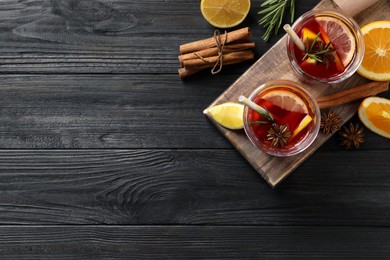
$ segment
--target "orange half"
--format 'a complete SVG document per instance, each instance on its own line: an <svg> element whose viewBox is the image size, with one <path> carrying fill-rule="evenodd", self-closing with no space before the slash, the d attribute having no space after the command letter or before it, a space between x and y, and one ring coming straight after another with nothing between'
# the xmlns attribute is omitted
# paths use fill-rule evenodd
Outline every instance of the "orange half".
<svg viewBox="0 0 390 260"><path fill-rule="evenodd" d="M377 97L369 97L364 99L360 106L358 110L358 114L360 119L365 126L372 131L377 134L390 139L390 100L388 99Z"/></svg>
<svg viewBox="0 0 390 260"><path fill-rule="evenodd" d="M385 81L390 80L390 20L383 21L378 21L370 23L364 26L361 30L364 36L365 46L365 51L362 63L357 72L364 77L372 80L381 81Z"/></svg>

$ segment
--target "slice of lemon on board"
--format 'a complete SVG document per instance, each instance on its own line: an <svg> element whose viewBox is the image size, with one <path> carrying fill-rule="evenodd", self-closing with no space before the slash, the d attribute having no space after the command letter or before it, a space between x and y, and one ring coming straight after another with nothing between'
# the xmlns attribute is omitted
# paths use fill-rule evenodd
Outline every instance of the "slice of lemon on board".
<svg viewBox="0 0 390 260"><path fill-rule="evenodd" d="M219 28L228 28L233 27L241 23L246 17L249 12L250 8L250 0L202 0L200 6L201 12L204 18L212 25Z"/></svg>
<svg viewBox="0 0 390 260"><path fill-rule="evenodd" d="M234 130L241 129L243 128L243 119L244 105L232 102L227 102L214 106L213 106L204 110L203 113L207 115L219 124L226 128Z"/></svg>
<svg viewBox="0 0 390 260"><path fill-rule="evenodd" d="M390 19L385 21L376 21L368 24L364 26L361 30L363 34L365 43L365 50L363 58L361 65L357 71L360 75L369 79L379 81L385 81L390 80Z"/></svg>
<svg viewBox="0 0 390 260"><path fill-rule="evenodd" d="M280 90L275 90L267 93L262 97L264 99L279 107L288 111L295 112L306 113L307 115L308 111L307 108L304 102L300 97L293 93L288 91Z"/></svg>
<svg viewBox="0 0 390 260"><path fill-rule="evenodd" d="M368 97L362 101L358 110L358 114L360 119L365 126L372 131L377 134L390 139L390 100L388 99L377 97Z"/></svg>
<svg viewBox="0 0 390 260"><path fill-rule="evenodd" d="M329 17L316 17L315 19L322 29L326 35L322 35L323 38L328 38L324 40L328 43L330 41L336 50L337 54L345 68L349 64L354 56L356 45L355 39L352 33L348 27L344 23L337 19Z"/></svg>

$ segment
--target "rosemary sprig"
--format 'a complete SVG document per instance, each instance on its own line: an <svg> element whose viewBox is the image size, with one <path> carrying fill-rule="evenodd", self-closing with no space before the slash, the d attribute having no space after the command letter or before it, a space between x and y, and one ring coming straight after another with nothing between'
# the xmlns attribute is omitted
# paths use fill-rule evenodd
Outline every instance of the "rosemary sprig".
<svg viewBox="0 0 390 260"><path fill-rule="evenodd" d="M306 47L305 54L302 59L303 62L306 58L308 58L313 59L318 62L324 62L325 59L329 59L332 60L331 55L330 57L329 53L334 51L334 49L330 47L330 42L324 46L322 41L318 41L319 35L320 37L321 32L318 32L312 42L310 46L309 45L309 41L307 37L306 42Z"/></svg>
<svg viewBox="0 0 390 260"><path fill-rule="evenodd" d="M266 0L261 4L261 8L265 8L258 12L259 15L265 15L257 22L261 25L267 30L262 37L263 41L268 41L270 37L273 30L276 36L282 23L286 7L290 2L290 19L292 24L294 19L295 7L295 0Z"/></svg>
<svg viewBox="0 0 390 260"><path fill-rule="evenodd" d="M270 124L270 122L266 121L254 121L249 123L252 125L263 125Z"/></svg>

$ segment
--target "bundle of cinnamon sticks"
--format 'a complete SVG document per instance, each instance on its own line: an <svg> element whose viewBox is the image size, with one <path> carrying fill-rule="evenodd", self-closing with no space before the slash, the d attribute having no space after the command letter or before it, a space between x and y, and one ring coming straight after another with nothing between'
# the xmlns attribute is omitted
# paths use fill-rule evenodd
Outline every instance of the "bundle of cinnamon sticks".
<svg viewBox="0 0 390 260"><path fill-rule="evenodd" d="M181 54L178 57L181 68L178 70L180 78L185 78L207 68L212 68L212 73L217 72L225 65L233 64L254 59L254 54L251 49L255 47L255 43L249 41L251 34L248 27L222 34L214 34L214 37L209 38L181 45L179 49Z"/></svg>

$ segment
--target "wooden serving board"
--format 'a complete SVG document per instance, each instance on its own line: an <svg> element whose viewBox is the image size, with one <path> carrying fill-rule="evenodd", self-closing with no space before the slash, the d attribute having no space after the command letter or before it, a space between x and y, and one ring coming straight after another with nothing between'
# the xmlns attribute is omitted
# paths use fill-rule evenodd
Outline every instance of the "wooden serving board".
<svg viewBox="0 0 390 260"><path fill-rule="evenodd" d="M300 81L291 69L286 52L286 35L277 43L257 61L221 95L208 107L227 102L238 102L238 97L241 95L249 96L252 91L261 84L271 80L280 79L288 79L298 82L316 97L318 97L363 84L369 81L356 74L342 83L326 86L312 86ZM326 137L320 132L318 136L311 146L302 153L297 155L283 158L271 156L264 153L255 147L248 139L243 131L232 131L222 127L214 122L215 125L219 130L247 160L266 181L273 187L279 183L325 142L329 139L331 135ZM390 17L390 0L382 0L368 8L353 18L362 26L376 20L388 20ZM350 103L350 104L339 106L332 108L337 115L341 116L343 120L342 125L354 115L357 110L357 103ZM340 8L331 0L323 0L315 8Z"/></svg>

